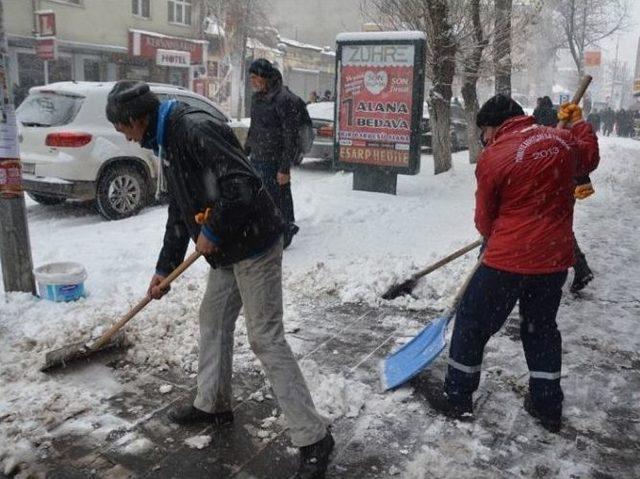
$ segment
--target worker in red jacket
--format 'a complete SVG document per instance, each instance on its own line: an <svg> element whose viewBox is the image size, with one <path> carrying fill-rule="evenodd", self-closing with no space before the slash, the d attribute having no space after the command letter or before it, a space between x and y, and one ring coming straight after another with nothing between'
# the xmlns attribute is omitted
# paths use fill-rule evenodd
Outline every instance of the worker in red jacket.
<svg viewBox="0 0 640 479"><path fill-rule="evenodd" d="M568 270L575 262L572 230L575 178L587 174L596 168L600 158L597 139L590 124L583 121L580 107L573 104L563 105L557 116L570 122L567 129L558 129L537 125L533 117L527 116L515 101L503 95L497 95L486 102L477 114L477 124L481 129L485 147L478 161L476 172L477 181L475 225L487 242L481 264L461 299L451 340L447 374L443 390L427 396L433 407L449 416L460 419L473 418L472 394L478 388L484 348L490 337L499 330L518 301L522 320L521 335L530 376L525 408L548 430L558 432L561 426L563 393L560 386L561 366L561 336L556 323L556 316Z"/></svg>

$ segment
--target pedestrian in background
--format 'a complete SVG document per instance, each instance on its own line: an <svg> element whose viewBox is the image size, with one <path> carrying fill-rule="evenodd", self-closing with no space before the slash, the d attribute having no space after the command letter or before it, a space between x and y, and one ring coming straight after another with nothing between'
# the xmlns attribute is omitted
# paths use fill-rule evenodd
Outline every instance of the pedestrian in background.
<svg viewBox="0 0 640 479"><path fill-rule="evenodd" d="M285 220L284 247L288 247L299 228L295 223L294 205L291 190L291 167L301 153L299 141L301 125L301 108L306 108L304 101L292 93L283 83L281 73L268 60L261 58L254 61L249 68L250 80L254 91L251 104L251 123L247 138L245 149L250 158L252 164L261 175L265 187L281 210Z"/></svg>

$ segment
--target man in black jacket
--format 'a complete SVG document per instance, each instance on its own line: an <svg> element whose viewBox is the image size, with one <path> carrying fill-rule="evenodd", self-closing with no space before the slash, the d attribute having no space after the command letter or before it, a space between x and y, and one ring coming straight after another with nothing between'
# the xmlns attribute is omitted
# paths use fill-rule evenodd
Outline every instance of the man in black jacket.
<svg viewBox="0 0 640 479"><path fill-rule="evenodd" d="M159 289L160 282L183 261L190 238L211 265L207 287L200 309L200 336L198 386L196 398L170 411L170 420L180 424L210 424L220 426L233 420L233 406L231 388L232 362L235 322L243 305L249 343L264 367L276 397L287 419L292 443L301 449L301 460L297 478L323 478L334 441L315 408L305 381L284 336L282 317L282 222L279 211L246 158L239 143L230 128L204 111L173 100L160 102L145 83L124 80L117 83L109 94L106 111L108 120L130 140L155 151L161 162L158 183L168 193L169 205L164 242L148 292L149 297L159 299L168 291Z"/></svg>
<svg viewBox="0 0 640 479"><path fill-rule="evenodd" d="M557 112L554 108L551 98L549 96L545 96L540 99L538 104L533 113L537 123L541 125L553 127L557 125L558 121L557 116Z"/></svg>
<svg viewBox="0 0 640 479"><path fill-rule="evenodd" d="M267 60L262 58L254 61L249 68L250 79L254 92L251 103L251 125L248 133L245 149L254 167L260 172L265 186L281 210L285 220L284 247L288 247L293 237L299 229L295 222L294 210L290 182L290 169L300 154L299 141L299 133L300 119L295 97L283 84L281 73Z"/></svg>

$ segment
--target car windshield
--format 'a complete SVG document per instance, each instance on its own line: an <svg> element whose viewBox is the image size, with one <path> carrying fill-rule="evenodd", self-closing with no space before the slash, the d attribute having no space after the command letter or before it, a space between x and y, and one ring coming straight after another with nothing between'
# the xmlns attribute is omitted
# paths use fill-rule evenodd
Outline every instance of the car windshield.
<svg viewBox="0 0 640 479"><path fill-rule="evenodd" d="M49 92L37 92L29 95L16 111L17 118L20 123L25 126L42 127L49 127L66 125L74 119L82 105L83 97Z"/></svg>

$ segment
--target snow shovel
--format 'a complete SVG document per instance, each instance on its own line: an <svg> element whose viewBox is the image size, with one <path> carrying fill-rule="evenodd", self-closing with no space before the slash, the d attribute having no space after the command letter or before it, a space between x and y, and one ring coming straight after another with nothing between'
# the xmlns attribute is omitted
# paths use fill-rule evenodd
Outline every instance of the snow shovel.
<svg viewBox="0 0 640 479"><path fill-rule="evenodd" d="M386 300L391 300L403 295L410 294L417 284L418 280L430 273L474 249L482 244L482 238L454 252L444 258L416 273L402 283L391 286L381 297Z"/></svg>
<svg viewBox="0 0 640 479"><path fill-rule="evenodd" d="M396 388L415 376L432 362L446 346L445 335L449 323L456 313L458 305L470 281L481 264L481 257L470 273L454 299L452 306L440 317L428 325L414 338L382 361L381 366L381 379L384 390Z"/></svg>
<svg viewBox="0 0 640 479"><path fill-rule="evenodd" d="M120 347L124 344L124 334L120 331L122 327L148 304L153 300L148 295L144 298L97 340L93 343L79 342L46 353L44 365L39 369L44 372L60 366L64 367L69 363L77 360L86 358L100 351ZM198 252L194 252L163 280L159 285L160 289L165 289L191 265L202 255Z"/></svg>

